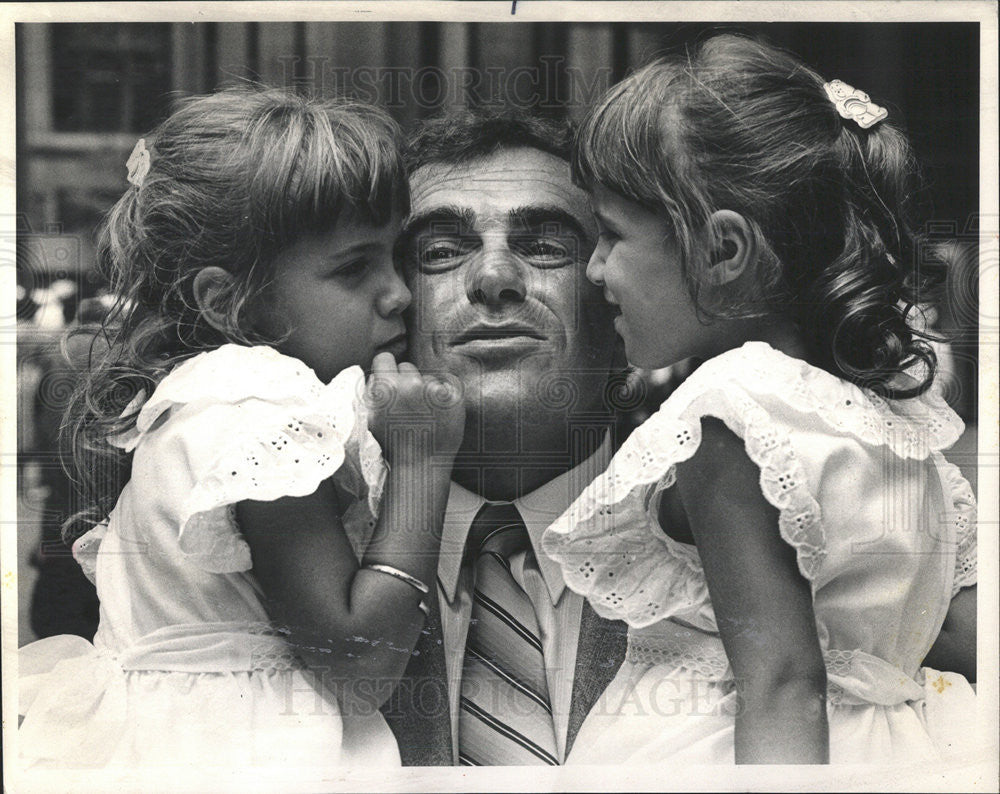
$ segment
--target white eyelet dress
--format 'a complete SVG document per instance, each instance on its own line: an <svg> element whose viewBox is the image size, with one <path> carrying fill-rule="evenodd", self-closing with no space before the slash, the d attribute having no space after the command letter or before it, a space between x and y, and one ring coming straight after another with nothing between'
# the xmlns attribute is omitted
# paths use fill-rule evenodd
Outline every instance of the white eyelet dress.
<svg viewBox="0 0 1000 794"><path fill-rule="evenodd" d="M748 456L759 468L762 495L779 511L780 536L795 549L799 571L811 586L818 635L827 665L831 763L918 761L963 753L974 722L975 693L963 676L920 667L938 634L953 595L976 581L976 503L967 480L940 454L963 432L963 424L935 391L916 399L891 402L756 341L707 361L624 444L607 469L544 534L544 551L560 563L568 586L587 597L598 614L630 624L626 661L579 731L568 763L733 763L736 694L697 549L667 537L656 521L661 492L675 483L675 465L693 456L701 441L701 417L715 417L744 440Z"/></svg>
<svg viewBox="0 0 1000 794"><path fill-rule="evenodd" d="M101 621L93 645L79 637L51 637L20 649L19 711L25 716L18 735L22 759L32 767L158 769L171 775L211 769L242 775L253 769L284 769L290 774L354 766L399 766L397 742L379 713L342 716L336 702L294 655L281 632L270 625L253 572L250 551L235 522L235 504L246 499L263 500L308 495L330 476L351 503L343 519L356 551L362 549L371 535L386 471L378 444L368 432L362 394L365 379L360 367L350 367L325 386L307 366L270 348L228 345L183 362L165 377L142 406L135 429L112 442L134 453L131 477L108 521L77 540L73 553L97 586Z"/></svg>

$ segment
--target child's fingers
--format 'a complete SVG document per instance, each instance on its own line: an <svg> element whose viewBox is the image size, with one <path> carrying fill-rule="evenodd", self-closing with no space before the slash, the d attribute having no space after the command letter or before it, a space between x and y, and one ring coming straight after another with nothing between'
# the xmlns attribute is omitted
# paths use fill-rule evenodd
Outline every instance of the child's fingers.
<svg viewBox="0 0 1000 794"><path fill-rule="evenodd" d="M450 408L456 405L461 398L461 391L456 382L448 378L433 376L426 376L425 381L425 394L430 405L439 408Z"/></svg>
<svg viewBox="0 0 1000 794"><path fill-rule="evenodd" d="M383 411L389 407L395 400L396 394L396 389L393 383L387 377L377 378L373 376L366 386L364 397L365 404L371 410L376 412Z"/></svg>
<svg viewBox="0 0 1000 794"><path fill-rule="evenodd" d="M386 409L394 400L397 386L395 382L398 377L398 373L394 356L390 353L385 352L375 355L372 364L372 372L367 381L365 389L365 401L369 408L377 411Z"/></svg>
<svg viewBox="0 0 1000 794"><path fill-rule="evenodd" d="M372 363L372 375L386 375L395 374L398 370L395 359L392 353L388 352L381 352L374 357Z"/></svg>
<svg viewBox="0 0 1000 794"><path fill-rule="evenodd" d="M416 375L420 375L418 368L410 362L400 362L398 365L398 372L401 374Z"/></svg>

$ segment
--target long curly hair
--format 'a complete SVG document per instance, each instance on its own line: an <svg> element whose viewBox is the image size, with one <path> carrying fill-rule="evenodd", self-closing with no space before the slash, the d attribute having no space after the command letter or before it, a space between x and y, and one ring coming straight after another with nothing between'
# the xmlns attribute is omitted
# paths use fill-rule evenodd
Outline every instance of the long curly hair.
<svg viewBox="0 0 1000 794"><path fill-rule="evenodd" d="M410 205L399 128L387 114L372 106L344 101L312 99L283 90L244 86L182 101L180 107L146 138L152 165L138 187L130 187L108 214L98 233L97 266L117 300L92 342L83 377L71 401L64 424L64 445L71 458L86 509L72 517L63 528L67 539L108 515L129 476L131 458L106 440L133 427L139 410L125 410L139 393L150 394L166 373L185 359L227 343L272 345L281 340L264 336L253 326L250 309L269 287L275 255L305 235L327 232L345 216L381 226L396 212L407 214ZM204 306L198 306L193 293L194 278L205 266L220 266L234 276Z"/></svg>
<svg viewBox="0 0 1000 794"><path fill-rule="evenodd" d="M611 89L586 118L578 134L572 164L575 182L588 189L597 183L663 216L680 250L685 279L703 320L777 316L791 319L799 329L813 363L845 379L896 399L917 396L931 385L936 361L922 326L919 306L934 301L944 280L946 264L920 243L907 216L918 170L904 133L885 120L868 129L841 117L823 89L825 80L790 54L754 39L728 34L711 37L691 52L651 62ZM750 225L758 256L748 275L727 286L706 288L698 270L715 243L704 231L711 213L722 208L740 213Z"/></svg>

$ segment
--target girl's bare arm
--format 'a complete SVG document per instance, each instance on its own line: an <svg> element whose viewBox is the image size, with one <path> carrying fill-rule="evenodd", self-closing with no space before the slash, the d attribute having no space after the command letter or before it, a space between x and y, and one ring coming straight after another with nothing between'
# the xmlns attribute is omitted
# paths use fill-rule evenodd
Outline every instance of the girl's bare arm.
<svg viewBox="0 0 1000 794"><path fill-rule="evenodd" d="M458 391L434 378L426 379L410 364L397 365L390 354L380 354L374 361L368 396L379 390L384 398L372 410L370 422L389 463L389 474L376 531L360 567L344 531L333 483L327 480L310 496L265 502L246 501L237 506L239 522L251 548L254 573L267 596L270 615L291 630L291 640L298 651L345 705L350 704L369 710L385 701L402 675L425 619L418 605L437 597L436 576L443 518L449 491L452 462L462 436L465 409ZM419 580L428 590L426 596L405 580L367 567L375 564L389 567Z"/></svg>
<svg viewBox="0 0 1000 794"><path fill-rule="evenodd" d="M242 502L237 507L238 520L252 552L253 571L267 598L266 606L272 619L290 631L289 642L342 702L364 702L366 709L382 704L403 673L425 618L418 606L422 594L402 580L359 566L344 531L332 482L326 481L311 495L302 498L288 497L269 502ZM392 467L386 489L387 497L377 533L392 536L393 544L383 544L379 553L365 556L364 564L381 563L403 571L429 585L431 598L436 597L435 580L441 524L449 487L448 474L429 472L425 466L399 464Z"/></svg>
<svg viewBox="0 0 1000 794"><path fill-rule="evenodd" d="M810 585L798 572L795 551L779 536L778 511L761 495L759 468L748 458L742 440L717 419L703 420L703 442L694 457L677 467L677 488L701 557L720 634L734 673L740 703L735 726L735 761L742 764L787 763L829 763L829 747L826 708L826 671L816 631Z"/></svg>

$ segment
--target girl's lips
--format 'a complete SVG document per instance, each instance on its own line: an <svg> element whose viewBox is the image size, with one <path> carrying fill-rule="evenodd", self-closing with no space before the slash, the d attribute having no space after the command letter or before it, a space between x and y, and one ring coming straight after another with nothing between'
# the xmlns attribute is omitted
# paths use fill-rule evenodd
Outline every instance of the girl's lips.
<svg viewBox="0 0 1000 794"><path fill-rule="evenodd" d="M407 338L405 334L401 334L376 347L378 352L389 352L398 358L407 350Z"/></svg>

